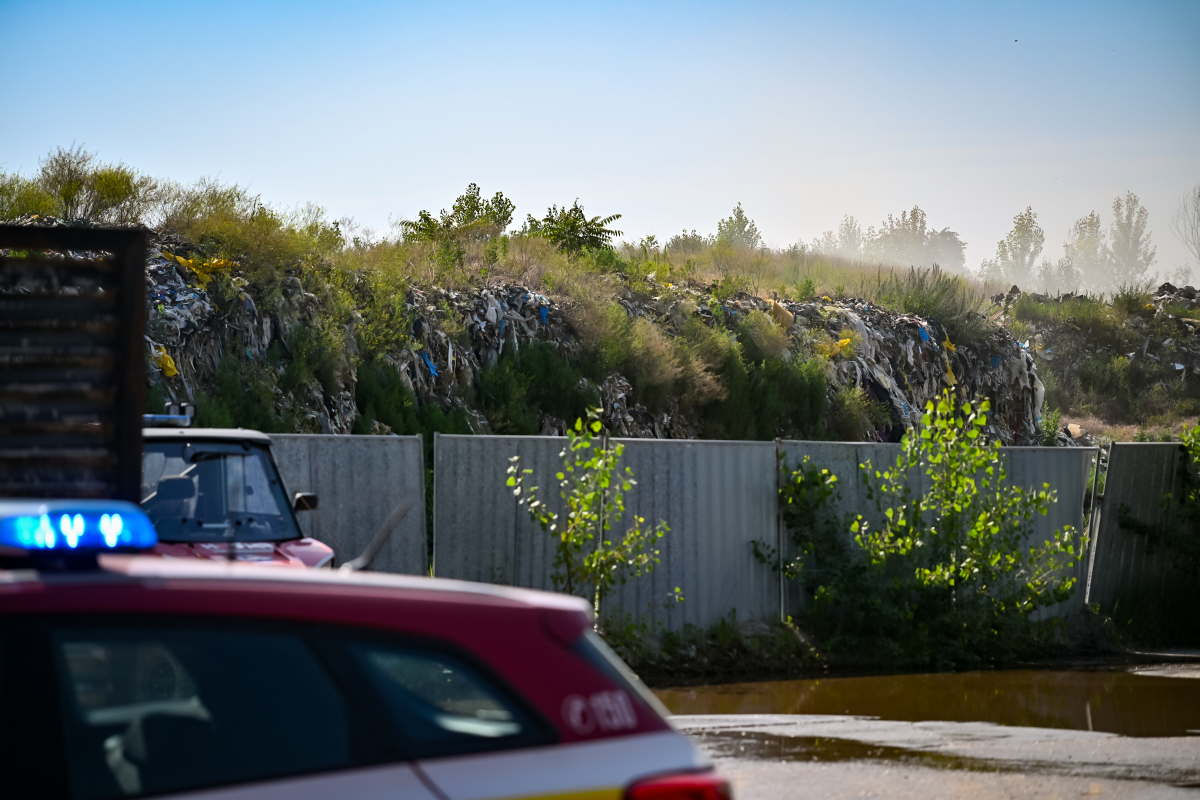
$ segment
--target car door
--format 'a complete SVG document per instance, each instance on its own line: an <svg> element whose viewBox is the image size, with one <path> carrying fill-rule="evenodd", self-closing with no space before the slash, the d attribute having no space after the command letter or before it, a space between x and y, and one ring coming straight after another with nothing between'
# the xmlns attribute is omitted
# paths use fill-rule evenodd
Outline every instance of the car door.
<svg viewBox="0 0 1200 800"><path fill-rule="evenodd" d="M408 643L371 639L345 642L352 661L378 696L405 749L413 755L420 770L448 800L483 800L491 798L529 798L570 797L576 800L619 800L632 780L674 768L693 769L704 766L687 740L674 731L612 737L590 742L561 743L555 729L482 663L429 643ZM608 712L607 722L626 718L610 705L598 710ZM612 692L597 694L592 700L608 700Z"/></svg>
<svg viewBox="0 0 1200 800"><path fill-rule="evenodd" d="M363 710L357 694L323 658L318 640L309 628L270 621L209 620L83 615L39 621L28 639L42 642L26 651L31 662L40 649L53 680L41 685L50 695L25 710L59 718L57 744L51 736L45 743L62 754L64 780L41 782L36 774L15 775L18 783L39 787L38 795L88 800L187 793L190 798L339 798L436 800L426 781Z"/></svg>

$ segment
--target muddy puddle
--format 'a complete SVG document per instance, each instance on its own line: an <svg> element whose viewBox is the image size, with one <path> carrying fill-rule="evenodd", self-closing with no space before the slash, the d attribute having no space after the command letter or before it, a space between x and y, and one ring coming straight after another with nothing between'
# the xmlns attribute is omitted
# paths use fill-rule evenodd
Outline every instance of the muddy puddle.
<svg viewBox="0 0 1200 800"><path fill-rule="evenodd" d="M843 738L787 736L757 731L704 731L692 734L693 739L714 758L790 761L834 762L872 760L948 769L967 769L975 771L997 771L1003 768L1002 764L984 760L883 745L870 744Z"/></svg>
<svg viewBox="0 0 1200 800"><path fill-rule="evenodd" d="M1124 671L1068 671L1016 670L1008 671L835 678L734 684L657 690L658 696L674 714L806 714L863 716L900 721L988 722L1004 725L1101 731L1136 737L1188 736L1200 734L1200 679Z"/></svg>

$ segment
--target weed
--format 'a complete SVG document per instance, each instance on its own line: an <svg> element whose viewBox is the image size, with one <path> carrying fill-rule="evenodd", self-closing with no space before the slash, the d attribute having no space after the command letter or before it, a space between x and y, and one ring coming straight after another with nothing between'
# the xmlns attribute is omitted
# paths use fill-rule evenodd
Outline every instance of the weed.
<svg viewBox="0 0 1200 800"><path fill-rule="evenodd" d="M829 431L836 441L861 441L865 439L877 429L890 427L892 422L890 409L882 403L870 399L863 389L853 386L843 386L838 389L833 398L829 415Z"/></svg>
<svg viewBox="0 0 1200 800"><path fill-rule="evenodd" d="M1057 409L1044 415L1041 420L1042 434L1042 445L1048 447L1052 447L1057 445L1058 436L1061 430L1061 411Z"/></svg>
<svg viewBox="0 0 1200 800"><path fill-rule="evenodd" d="M752 620L739 623L735 613L704 629L689 625L680 632L654 628L630 615L605 615L599 632L614 650L650 686L676 685L699 682L716 683L742 679L760 680L769 677L798 677L820 666L820 657L802 634L793 620Z"/></svg>
<svg viewBox="0 0 1200 800"><path fill-rule="evenodd" d="M388 426L396 435L422 434L424 438L427 464L432 464L433 433L468 434L472 432L465 413L459 407L446 412L438 404L420 403L399 370L389 364L378 362L369 362L359 366L355 396L357 413L352 432L356 434L372 434L372 424L376 421Z"/></svg>
<svg viewBox="0 0 1200 800"><path fill-rule="evenodd" d="M1151 299L1147 286L1126 284L1119 287L1111 299L1111 305L1116 312L1124 317L1130 317L1144 313Z"/></svg>
<svg viewBox="0 0 1200 800"><path fill-rule="evenodd" d="M638 399L652 411L660 410L665 404L682 372L675 356L675 349L658 327L645 319L629 317L621 305L611 305L605 311L603 317L606 332L601 341L601 349L606 364L627 376L635 389Z"/></svg>
<svg viewBox="0 0 1200 800"><path fill-rule="evenodd" d="M274 409L273 381L268 370L259 362L247 362L234 352L227 351L215 371L211 391L197 393L195 426L200 427L231 428L241 427L267 432L286 432L291 429ZM156 413L162 413L161 405Z"/></svg>

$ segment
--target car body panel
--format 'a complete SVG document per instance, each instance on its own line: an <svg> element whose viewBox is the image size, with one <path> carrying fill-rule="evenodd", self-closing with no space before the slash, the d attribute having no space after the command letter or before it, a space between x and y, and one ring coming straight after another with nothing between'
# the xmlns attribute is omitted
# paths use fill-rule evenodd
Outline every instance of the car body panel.
<svg viewBox="0 0 1200 800"><path fill-rule="evenodd" d="M599 742L589 742L534 748L504 753L490 753L419 761L420 767L449 800L497 800L501 798L594 798L598 800L620 800L626 787L636 780L666 771L699 770L709 766L686 739L673 730L614 738Z"/></svg>
<svg viewBox="0 0 1200 800"><path fill-rule="evenodd" d="M590 626L590 609L583 599L535 591L410 576L350 575L327 570L283 570L234 562L170 561L133 556L103 556L101 572L78 574L7 573L9 580L0 580L0 615L69 614L179 615L290 620L390 631L445 641L480 659L539 709L564 742L592 741L672 730L664 718L572 653L564 635ZM595 719L588 725L589 710Z"/></svg>
<svg viewBox="0 0 1200 800"><path fill-rule="evenodd" d="M152 550L153 554L169 559L198 559L216 561L231 561L248 562L263 565L316 568L331 566L334 554L331 548L317 540L306 537L299 539L287 540L279 542L211 542L197 543L161 542Z"/></svg>
<svg viewBox="0 0 1200 800"><path fill-rule="evenodd" d="M166 796L186 798L190 800L332 800L442 800L424 781L416 768L408 764L399 763L378 767L359 768L216 788L177 793Z"/></svg>

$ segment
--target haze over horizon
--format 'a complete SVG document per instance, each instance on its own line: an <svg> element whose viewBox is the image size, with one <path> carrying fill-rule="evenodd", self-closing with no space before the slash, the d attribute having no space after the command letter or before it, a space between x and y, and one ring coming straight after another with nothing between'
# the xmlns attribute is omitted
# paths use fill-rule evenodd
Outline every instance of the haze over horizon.
<svg viewBox="0 0 1200 800"><path fill-rule="evenodd" d="M856 4L608 3L564 8L548 4L359 4L352 8L318 3L28 4L0 0L5 106L21 123L0 128L0 170L31 173L48 150L75 143L157 177L189 182L206 175L247 186L273 206L313 203L383 233L391 221L446 207L473 181L488 195L501 190L517 204L516 220L578 198L590 215L619 213L626 241L655 233L661 242L683 229L710 233L739 201L773 247L817 237L850 213L865 227L919 204L932 227L955 229L967 243L967 267L974 270L1011 228L1013 216L1032 205L1046 234L1044 255L1056 259L1071 223L1095 209L1109 225L1113 198L1132 190L1147 207L1162 276L1189 260L1167 224L1182 194L1200 181L1200 3L985 4Z"/></svg>

